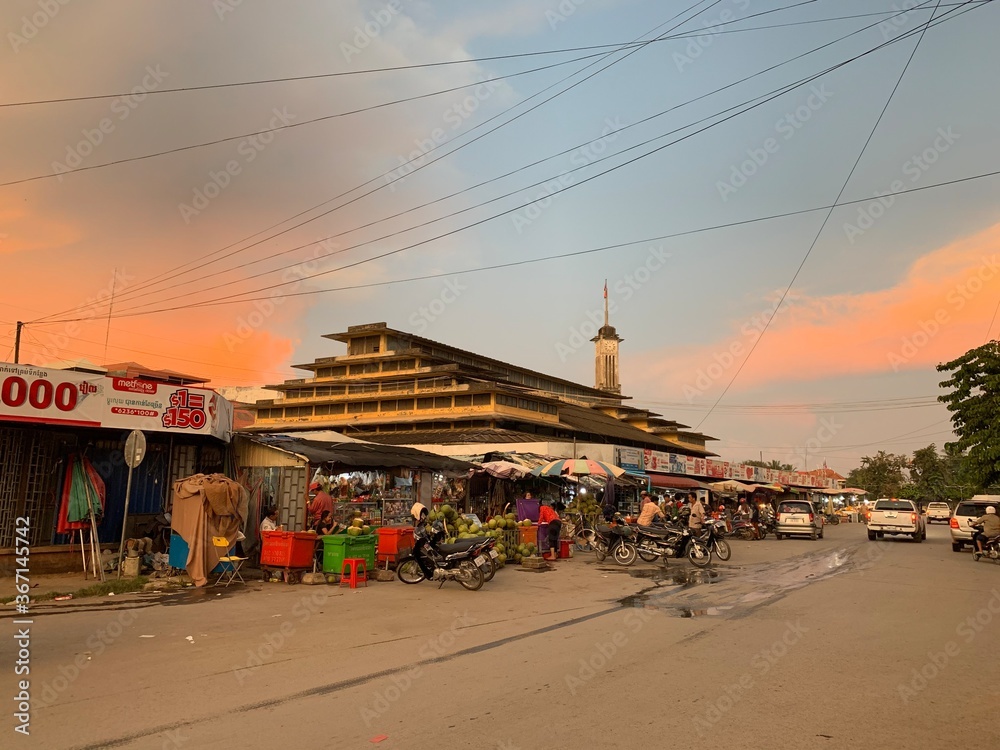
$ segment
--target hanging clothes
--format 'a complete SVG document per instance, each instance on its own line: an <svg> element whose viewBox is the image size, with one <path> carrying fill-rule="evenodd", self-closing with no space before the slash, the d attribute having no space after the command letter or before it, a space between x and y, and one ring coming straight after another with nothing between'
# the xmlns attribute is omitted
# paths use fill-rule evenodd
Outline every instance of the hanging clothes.
<svg viewBox="0 0 1000 750"><path fill-rule="evenodd" d="M104 482L89 460L75 453L67 461L57 527L57 534L70 534L76 530L90 528L90 509L92 504L96 522L100 524L103 518L106 498L106 490Z"/></svg>

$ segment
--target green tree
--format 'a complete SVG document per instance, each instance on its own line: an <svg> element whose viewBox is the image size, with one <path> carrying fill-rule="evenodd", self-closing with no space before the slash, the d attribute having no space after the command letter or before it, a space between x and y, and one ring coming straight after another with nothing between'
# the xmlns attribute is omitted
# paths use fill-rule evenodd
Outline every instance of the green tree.
<svg viewBox="0 0 1000 750"><path fill-rule="evenodd" d="M773 460L766 462L759 460L746 460L742 462L745 465L781 471L796 471L796 467L790 464L782 463L777 460Z"/></svg>
<svg viewBox="0 0 1000 750"><path fill-rule="evenodd" d="M945 458L939 455L935 443L926 447L916 450L910 463L910 479L917 499L932 501L944 500L957 493L949 491L951 483L949 465Z"/></svg>
<svg viewBox="0 0 1000 750"><path fill-rule="evenodd" d="M946 445L946 449L964 454L968 476L978 489L988 487L1000 481L1000 420L996 419L1000 411L1000 342L993 341L971 350L954 360L937 366L938 372L947 372L952 375L940 384L948 393L939 397L951 413L953 429L960 439Z"/></svg>
<svg viewBox="0 0 1000 750"><path fill-rule="evenodd" d="M883 497L898 497L901 489L908 482L904 471L909 467L909 461L906 456L886 453L880 450L875 456L866 456L861 459L861 465L849 473L847 480L848 486L862 488L868 491L872 499Z"/></svg>

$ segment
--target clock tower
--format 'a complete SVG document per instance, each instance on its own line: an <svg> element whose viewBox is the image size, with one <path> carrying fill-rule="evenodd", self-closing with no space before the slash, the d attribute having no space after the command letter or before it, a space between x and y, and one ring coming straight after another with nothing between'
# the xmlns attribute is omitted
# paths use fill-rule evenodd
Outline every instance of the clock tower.
<svg viewBox="0 0 1000 750"><path fill-rule="evenodd" d="M604 325L600 328L596 337L591 339L595 344L595 388L621 395L620 371L619 364L619 345L622 340L618 335L615 328L609 325L608 290L606 281L604 289Z"/></svg>

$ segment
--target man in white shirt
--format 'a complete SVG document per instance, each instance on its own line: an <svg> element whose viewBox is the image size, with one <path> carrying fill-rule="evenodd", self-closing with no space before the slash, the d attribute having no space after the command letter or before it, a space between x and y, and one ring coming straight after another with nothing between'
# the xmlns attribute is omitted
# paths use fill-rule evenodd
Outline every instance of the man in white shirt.
<svg viewBox="0 0 1000 750"><path fill-rule="evenodd" d="M260 525L261 532L278 531L282 529L277 523L277 508L269 508L265 513L265 517Z"/></svg>

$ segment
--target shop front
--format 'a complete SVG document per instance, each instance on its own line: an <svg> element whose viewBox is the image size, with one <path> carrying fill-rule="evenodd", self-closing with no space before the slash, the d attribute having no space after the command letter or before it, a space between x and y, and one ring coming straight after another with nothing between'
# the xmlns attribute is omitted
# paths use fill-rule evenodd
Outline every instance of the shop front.
<svg viewBox="0 0 1000 750"><path fill-rule="evenodd" d="M10 554L16 517L29 519L33 566L39 572L69 570L79 565L79 554L69 554L70 535L57 532L57 517L68 475L67 468L80 457L95 470L104 486L101 520L96 529L99 543L116 549L122 536L128 470L124 452L126 438L134 429L144 432L148 444L144 460L133 472L126 536L169 507L172 481L196 473L222 472L226 462L227 444L231 436L232 410L229 402L210 389L141 379L0 363L0 555Z"/></svg>

